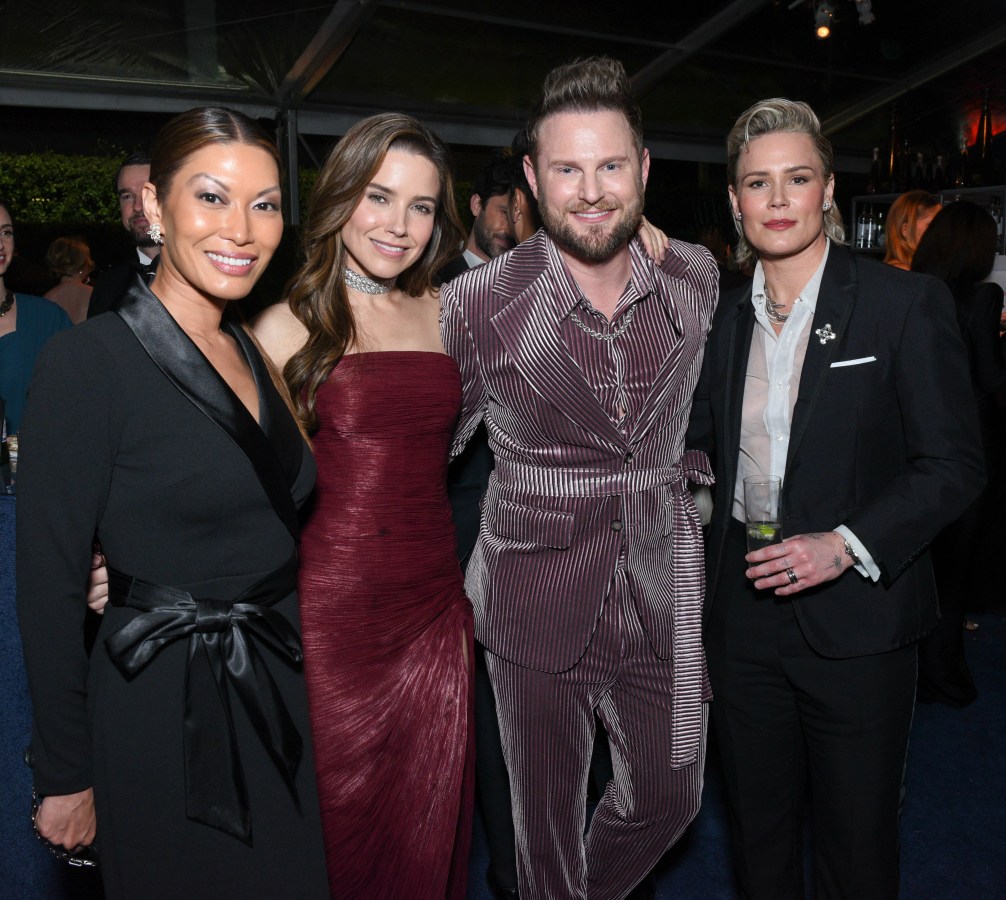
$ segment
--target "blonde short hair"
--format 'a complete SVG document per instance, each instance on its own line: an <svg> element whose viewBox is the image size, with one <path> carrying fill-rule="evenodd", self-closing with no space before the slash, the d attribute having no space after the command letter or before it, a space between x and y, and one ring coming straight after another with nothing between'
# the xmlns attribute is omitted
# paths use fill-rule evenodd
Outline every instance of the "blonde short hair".
<svg viewBox="0 0 1006 900"><path fill-rule="evenodd" d="M834 156L831 142L822 133L819 119L807 103L783 98L772 98L757 102L741 115L727 136L728 182L736 192L739 188L739 163L741 154L755 138L774 133L806 134L813 142L822 166L822 176L826 182L834 173ZM832 203L829 209L823 211L825 233L835 243L845 243L845 230L841 215L836 204ZM739 266L757 259L758 253L747 241L744 234L742 222L735 218L734 222L738 235L735 258Z"/></svg>

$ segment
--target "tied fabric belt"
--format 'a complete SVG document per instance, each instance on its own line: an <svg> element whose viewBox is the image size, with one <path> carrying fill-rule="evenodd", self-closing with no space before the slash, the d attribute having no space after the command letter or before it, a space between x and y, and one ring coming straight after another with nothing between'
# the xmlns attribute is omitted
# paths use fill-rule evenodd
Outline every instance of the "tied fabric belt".
<svg viewBox="0 0 1006 900"><path fill-rule="evenodd" d="M621 471L606 471L595 468L562 467L545 465L539 466L512 462L497 456L494 474L500 483L517 486L523 491L551 496L597 497L645 491L664 485L669 486L675 496L683 496L687 490L686 480L705 485L713 484L711 467L705 452L690 450L684 453L680 461L671 467L642 469L627 468Z"/></svg>
<svg viewBox="0 0 1006 900"><path fill-rule="evenodd" d="M270 607L297 589L297 558L295 553L282 567L270 573L232 601L198 598L175 588L149 583L109 568L109 603L138 610L142 613L107 638L105 644L112 660L127 679L134 677L168 644L188 636L188 656L185 679L184 748L187 818L217 829L251 846L252 840L250 809L230 705L229 690L236 692L255 730L283 778L299 811L295 777L303 752L303 742L278 689L252 638L270 647L297 668L303 660L300 638L288 620Z"/></svg>

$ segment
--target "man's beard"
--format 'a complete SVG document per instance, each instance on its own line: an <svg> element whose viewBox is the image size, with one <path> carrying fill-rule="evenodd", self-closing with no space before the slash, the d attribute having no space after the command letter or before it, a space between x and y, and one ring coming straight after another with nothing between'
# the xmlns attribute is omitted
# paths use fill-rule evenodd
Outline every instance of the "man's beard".
<svg viewBox="0 0 1006 900"><path fill-rule="evenodd" d="M474 221L474 235L476 245L490 260L513 248L513 241L496 242L495 237L509 237L502 233L495 233L491 231L484 221L477 217Z"/></svg>
<svg viewBox="0 0 1006 900"><path fill-rule="evenodd" d="M556 210L542 203L539 209L545 230L555 243L575 257L590 262L603 262L611 258L637 231L641 222L644 202L641 183L638 195L626 206L594 206L584 205L579 209ZM609 229L605 225L588 226L586 231L577 231L568 220L567 213L618 208L623 210L622 218Z"/></svg>
<svg viewBox="0 0 1006 900"><path fill-rule="evenodd" d="M135 220L130 220L128 228L132 236L137 247L142 248L150 248L158 245L150 238L149 231L149 225L139 226Z"/></svg>

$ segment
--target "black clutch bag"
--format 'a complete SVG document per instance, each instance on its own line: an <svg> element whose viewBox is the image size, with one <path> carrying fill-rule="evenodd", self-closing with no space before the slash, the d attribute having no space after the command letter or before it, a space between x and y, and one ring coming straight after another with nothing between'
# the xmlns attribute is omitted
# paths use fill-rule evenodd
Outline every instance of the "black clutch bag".
<svg viewBox="0 0 1006 900"><path fill-rule="evenodd" d="M34 788L32 792L31 817L32 825L37 838L52 855L72 867L79 868L96 868L98 864L97 850L94 843L88 846L78 848L72 852L61 846L51 843L38 832L35 822L42 799L38 795Z"/></svg>

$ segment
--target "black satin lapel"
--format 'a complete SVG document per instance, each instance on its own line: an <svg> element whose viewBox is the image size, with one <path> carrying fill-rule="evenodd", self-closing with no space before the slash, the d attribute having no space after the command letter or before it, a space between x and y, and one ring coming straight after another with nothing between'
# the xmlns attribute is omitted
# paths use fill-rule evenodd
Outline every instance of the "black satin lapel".
<svg viewBox="0 0 1006 900"><path fill-rule="evenodd" d="M787 468L802 441L809 421L838 350L843 345L847 326L854 306L858 279L855 273L851 251L832 245L822 280L801 376L797 400L793 410L787 459ZM822 341L817 330L825 330L836 337Z"/></svg>
<svg viewBox="0 0 1006 900"><path fill-rule="evenodd" d="M260 400L260 428L268 438L284 471L287 485L292 485L296 480L301 468L306 448L303 439L290 410L277 389L268 370L268 366L254 342L242 326L236 322L227 322L225 326L241 347L255 380Z"/></svg>
<svg viewBox="0 0 1006 900"><path fill-rule="evenodd" d="M549 286L538 280L491 318L491 323L517 368L533 389L578 427L586 428L615 446L624 446L624 440L605 412L582 372L576 364L560 334L555 306L548 298Z"/></svg>
<svg viewBox="0 0 1006 900"><path fill-rule="evenodd" d="M736 480L742 423L742 413L748 364L756 320L749 290L738 306L737 312L730 324L729 341L726 354L727 366L725 374L726 395L724 417L726 432L726 443L724 457L727 464L726 470L732 480Z"/></svg>
<svg viewBox="0 0 1006 900"><path fill-rule="evenodd" d="M225 432L250 461L274 510L295 539L299 536L298 517L287 479L276 450L263 429L278 419L269 408L269 421L259 425L209 362L140 279L136 275L115 311L137 338L151 359L174 386L205 415ZM253 359L262 367L258 353L245 336L239 337L234 326L226 326L236 338L250 364ZM264 370L256 372L253 365L261 406L264 386L261 379L270 380Z"/></svg>

